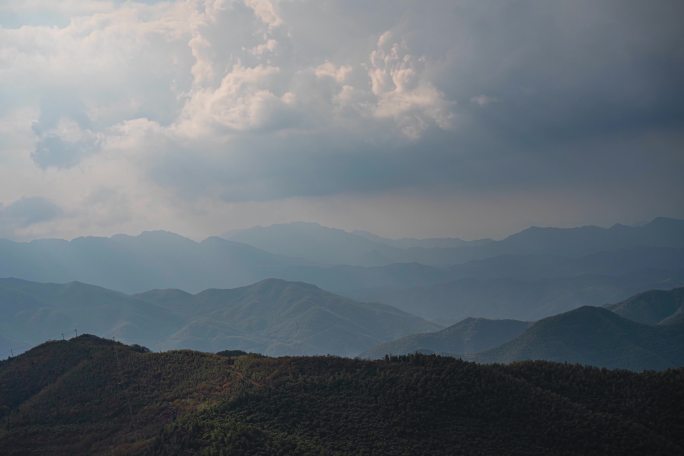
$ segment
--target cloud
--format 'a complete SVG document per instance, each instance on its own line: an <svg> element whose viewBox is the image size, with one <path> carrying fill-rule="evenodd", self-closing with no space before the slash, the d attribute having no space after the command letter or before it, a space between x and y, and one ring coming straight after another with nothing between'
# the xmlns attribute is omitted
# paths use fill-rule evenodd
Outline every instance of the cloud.
<svg viewBox="0 0 684 456"><path fill-rule="evenodd" d="M373 94L377 97L377 104L374 114L380 118L393 118L397 120L403 133L410 138L416 139L427 129L430 122L443 129L448 129L451 125L452 115L443 94L432 85L423 75L424 58L417 58L409 53L408 46L404 43L395 41L391 32L387 31L380 36L377 42L377 48L371 52L369 74Z"/></svg>
<svg viewBox="0 0 684 456"><path fill-rule="evenodd" d="M48 199L41 197L24 197L4 207L0 204L0 234L4 237L8 237L13 238L20 234L23 230L37 224L53 221L63 215L61 208Z"/></svg>
<svg viewBox="0 0 684 456"><path fill-rule="evenodd" d="M591 206L579 196L571 203L572 188L603 195L604 212L624 222L653 215L682 215L682 163L684 96L679 87L684 76L684 41L677 19L683 7L674 0L647 6L640 2L523 2L494 4L468 0L437 0L428 7L413 0L379 0L371 4L338 0L304 1L184 0L154 2L86 1L50 2L38 0L0 5L0 44L0 200L15 201L34 195L47 195L68 214L24 228L22 233L69 235L160 228L183 228L188 234L224 232L236 220L266 223L280 203L304 216L340 221L324 211L326 201L345 201L345 211L357 204L350 227L417 226L408 213L434 206L434 232L448 233L459 222L436 211L449 211L449 200L470 218L501 209L494 195L542 195L514 200L519 216L511 209L499 226L520 226L539 207L552 220L568 221L552 201ZM391 215L382 209L387 194L404 194L406 209L394 201ZM591 209L575 214L579 223L592 223L601 210ZM622 200L632 193L633 208ZM444 204L425 205L433 197ZM304 210L307 201L317 209Z"/></svg>
<svg viewBox="0 0 684 456"><path fill-rule="evenodd" d="M42 168L53 167L70 167L80 162L82 158L89 154L95 153L99 147L99 139L97 134L89 130L84 130L77 122L70 118L61 118L50 128L45 128L38 123L34 124L33 129L38 138L36 148L31 155L34 161Z"/></svg>
<svg viewBox="0 0 684 456"><path fill-rule="evenodd" d="M245 0L245 4L251 8L260 20L270 28L276 28L284 23L277 13L275 8L272 2L268 0Z"/></svg>
<svg viewBox="0 0 684 456"><path fill-rule="evenodd" d="M261 130L269 128L284 128L286 124L286 110L297 101L295 96L292 92L276 93L272 91L273 81L280 73L279 67L260 65L248 68L237 63L222 79L219 85L214 89L200 89L194 92L186 104L178 128L183 132L192 136L209 134L215 131L230 131Z"/></svg>

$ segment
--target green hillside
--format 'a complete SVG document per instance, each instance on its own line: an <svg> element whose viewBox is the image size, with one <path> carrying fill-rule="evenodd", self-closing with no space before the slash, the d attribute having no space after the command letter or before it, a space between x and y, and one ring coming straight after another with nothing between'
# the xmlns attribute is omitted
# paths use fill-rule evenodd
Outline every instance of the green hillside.
<svg viewBox="0 0 684 456"><path fill-rule="evenodd" d="M337 454L532 455L680 454L684 448L684 393L684 369L642 374L548 363L525 363L508 366L474 364L451 358L421 355L366 361L330 357L266 358L245 354L234 357L186 351L155 353L89 336L82 336L68 341L48 342L16 358L0 362L0 455L156 454L307 455Z"/></svg>

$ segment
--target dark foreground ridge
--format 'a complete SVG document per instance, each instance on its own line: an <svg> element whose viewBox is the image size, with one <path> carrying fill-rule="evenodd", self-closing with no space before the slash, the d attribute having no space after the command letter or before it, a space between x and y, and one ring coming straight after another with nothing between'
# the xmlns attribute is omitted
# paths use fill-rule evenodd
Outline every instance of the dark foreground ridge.
<svg viewBox="0 0 684 456"><path fill-rule="evenodd" d="M509 365L479 365L448 357L414 355L367 361L328 357L293 357L271 358L239 352L225 352L219 355L188 351L149 353L141 346L128 346L89 335L68 340L47 342L19 356L0 363L0 454L158 454L304 455L337 454L533 455L682 454L684 450L684 369L639 373L542 362L526 362Z"/></svg>

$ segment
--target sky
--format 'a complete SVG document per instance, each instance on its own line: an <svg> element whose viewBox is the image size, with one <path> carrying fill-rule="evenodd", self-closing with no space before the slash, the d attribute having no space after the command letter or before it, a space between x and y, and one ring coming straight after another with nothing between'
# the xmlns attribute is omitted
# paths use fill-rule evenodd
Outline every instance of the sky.
<svg viewBox="0 0 684 456"><path fill-rule="evenodd" d="M500 237L531 225L564 226L640 223L657 216L684 217L684 4L679 0L562 0L556 1L422 0L190 0L162 1L44 0L0 1L0 237L21 240L49 237L67 238L166 229L197 239L246 227L303 220L350 230L361 229L392 237L419 236Z"/></svg>

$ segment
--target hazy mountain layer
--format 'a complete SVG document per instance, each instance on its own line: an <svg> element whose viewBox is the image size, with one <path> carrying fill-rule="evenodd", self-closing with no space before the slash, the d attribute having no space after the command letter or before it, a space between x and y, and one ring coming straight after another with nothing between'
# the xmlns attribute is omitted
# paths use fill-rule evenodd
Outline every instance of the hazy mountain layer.
<svg viewBox="0 0 684 456"><path fill-rule="evenodd" d="M622 368L636 370L665 369L684 365L684 325L650 326L626 319L604 308L585 306L566 313L540 320L516 338L494 349L472 356L476 361L505 363L523 360L543 360L576 363L612 368Z"/></svg>
<svg viewBox="0 0 684 456"><path fill-rule="evenodd" d="M72 241L46 240L23 243L0 241L0 277L16 277L28 280L57 283L79 281L131 293L154 289L178 288L194 293L209 288L230 288L247 285L270 277L311 283L358 300L383 302L447 325L470 316L493 318L536 319L585 304L600 305L621 300L635 293L652 288L668 288L684 285L684 249L678 247L679 220L657 219L650 224L638 228L585 229L578 232L600 233L605 242L605 251L580 257L581 248L568 257L522 248L526 244L518 240L514 250L534 253L499 254L512 249L491 248L506 241L469 243L464 247L488 258L446 267L438 267L412 262L370 267L316 264L304 259L270 253L248 245L217 238L196 242L167 232L148 232L135 237L118 235L110 238L80 238ZM431 259L413 255L417 252L443 255L446 260L455 247L396 247L360 235L306 225L296 242L283 242L295 256L306 256L305 251L320 254L327 263L344 262L335 251L342 251L355 255L360 252L402 252L399 257L387 257L386 261L410 260L430 263ZM578 233L571 230L539 231L561 244ZM583 275L608 276L600 279L576 278ZM359 237L359 248L346 245ZM653 246L624 247L639 242ZM521 237L527 239L539 230L533 230ZM286 225L296 232L301 225ZM276 236L271 241L279 245L280 238ZM322 229L326 236L315 235Z"/></svg>
<svg viewBox="0 0 684 456"><path fill-rule="evenodd" d="M247 287L228 290L212 289L193 295L171 290L153 291L137 295L138 298L155 304L181 317L185 324L162 343L164 348L188 348L216 351L228 348L239 349L273 355L298 354L334 354L351 356L382 341L394 339L397 334L408 334L426 329L436 329L436 325L387 305L357 302L325 291L313 285L269 279Z"/></svg>
<svg viewBox="0 0 684 456"><path fill-rule="evenodd" d="M359 355L361 358L374 359L382 358L386 355L401 355L415 353L430 353L456 355L475 353L494 348L516 337L529 327L531 323L514 320L490 320L478 318L468 318L445 329L431 333L417 334L403 337L393 341L382 343Z"/></svg>
<svg viewBox="0 0 684 456"><path fill-rule="evenodd" d="M438 326L387 305L362 303L326 292L315 286L272 279L242 288L227 290L211 289L195 295L177 290L157 290L133 296L82 283L45 284L13 279L0 279L0 335L6 340L0 350L0 357L8 356L11 348L17 353L42 340L73 336L74 331L89 332L147 345L154 349L191 348L213 351L228 349L239 349L269 354L325 354L354 355L379 343L412 333L435 330Z"/></svg>
<svg viewBox="0 0 684 456"><path fill-rule="evenodd" d="M363 266L374 266L398 262L417 262L430 265L449 265L501 255L524 255L535 254L577 257L608 251L641 247L665 247L684 248L684 220L657 218L647 224L639 226L616 225L608 229L592 226L572 228L550 228L532 227L498 241L462 241L457 239L437 240L392 240L365 233L351 233L310 223L296 223L256 227L229 234L230 239L249 244L257 248L284 255L305 258L312 261L330 264L343 264Z"/></svg>
<svg viewBox="0 0 684 456"><path fill-rule="evenodd" d="M44 282L60 282L80 281L126 292L140 292L155 288L176 288L197 291L213 287L227 288L249 284L272 276L271 272L281 267L305 264L301 261L265 252L250 246L218 238L210 238L199 243L168 232L145 232L138 236L117 235L109 238L98 237L78 238L71 241L55 240L41 240L23 243L0 240L0 277L16 277L28 280Z"/></svg>
<svg viewBox="0 0 684 456"><path fill-rule="evenodd" d="M329 454L520 455L606 455L681 454L684 447L684 407L681 392L684 370L640 374L538 362L503 366L478 365L451 358L415 356L373 362L328 357L275 359L250 356L230 357L183 351L155 354L88 336L66 341L46 343L17 358L0 362L0 453L5 455L36 454L72 455L77 454L230 454L243 455L266 454L309 455Z"/></svg>
<svg viewBox="0 0 684 456"><path fill-rule="evenodd" d="M619 303L607 306L608 309L625 318L642 323L652 325L661 324L665 325L670 324L678 324L681 320L681 316L684 311L684 287L672 290L652 290L639 294Z"/></svg>

